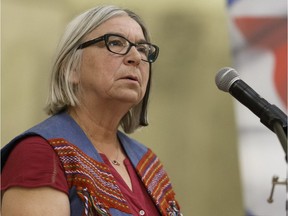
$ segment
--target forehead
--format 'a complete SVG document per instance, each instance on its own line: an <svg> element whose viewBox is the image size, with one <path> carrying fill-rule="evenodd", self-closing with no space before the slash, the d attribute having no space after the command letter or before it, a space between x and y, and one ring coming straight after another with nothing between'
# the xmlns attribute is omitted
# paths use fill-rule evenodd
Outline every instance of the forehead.
<svg viewBox="0 0 288 216"><path fill-rule="evenodd" d="M133 19L127 15L123 16L119 16L111 18L103 23L90 33L89 36L96 37L100 36L107 33L117 33L127 37L130 38L139 40L140 39L145 39L144 36L141 26Z"/></svg>

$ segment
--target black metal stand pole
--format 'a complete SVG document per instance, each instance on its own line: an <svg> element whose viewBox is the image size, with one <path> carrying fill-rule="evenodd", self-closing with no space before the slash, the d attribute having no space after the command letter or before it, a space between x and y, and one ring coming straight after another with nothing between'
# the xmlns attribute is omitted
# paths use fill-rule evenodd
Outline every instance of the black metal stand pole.
<svg viewBox="0 0 288 216"><path fill-rule="evenodd" d="M278 138L283 149L285 154L286 161L287 163L287 144L288 146L287 137L287 132L286 134L283 128L281 123L277 121L274 121L273 125L274 131Z"/></svg>

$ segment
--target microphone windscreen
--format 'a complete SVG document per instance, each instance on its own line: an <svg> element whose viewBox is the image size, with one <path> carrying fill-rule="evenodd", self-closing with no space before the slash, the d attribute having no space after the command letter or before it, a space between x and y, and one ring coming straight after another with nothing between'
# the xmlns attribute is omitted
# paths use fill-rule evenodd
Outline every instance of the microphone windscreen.
<svg viewBox="0 0 288 216"><path fill-rule="evenodd" d="M217 87L221 90L225 92L229 92L229 90L232 84L236 81L240 79L238 74L235 69L229 67L225 67L221 69L220 69L215 78L215 80Z"/></svg>

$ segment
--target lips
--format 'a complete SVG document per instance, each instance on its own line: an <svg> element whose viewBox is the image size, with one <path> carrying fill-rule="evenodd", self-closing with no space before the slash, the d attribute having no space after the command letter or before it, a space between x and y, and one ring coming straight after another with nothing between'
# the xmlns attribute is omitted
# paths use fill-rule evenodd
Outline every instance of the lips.
<svg viewBox="0 0 288 216"><path fill-rule="evenodd" d="M127 76L120 78L123 79L127 79L133 81L139 82L139 80L137 76L133 75L127 75Z"/></svg>

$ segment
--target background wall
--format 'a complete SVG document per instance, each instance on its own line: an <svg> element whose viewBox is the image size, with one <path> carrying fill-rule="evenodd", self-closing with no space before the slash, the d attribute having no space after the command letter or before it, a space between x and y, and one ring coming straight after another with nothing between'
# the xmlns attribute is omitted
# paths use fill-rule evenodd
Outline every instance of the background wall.
<svg viewBox="0 0 288 216"><path fill-rule="evenodd" d="M52 0L48 1L34 0L2 0L2 50L1 111L2 119L1 138L2 146L19 133L39 122L47 117L43 111L47 94L51 62L55 48L66 24L76 15L89 8L99 4L115 4L132 9L143 17L150 29L154 43L160 45L160 54L159 59L154 65L152 92L149 109L150 126L137 132L133 136L154 150L160 158L169 174L181 205L184 215L199 216L243 216L242 201L238 163L236 136L234 121L232 99L218 90L214 82L215 73L222 67L230 65L225 4L224 0L204 1L190 0L174 1L170 0L144 1L113 0L108 1L92 0L79 1L75 0Z"/></svg>

